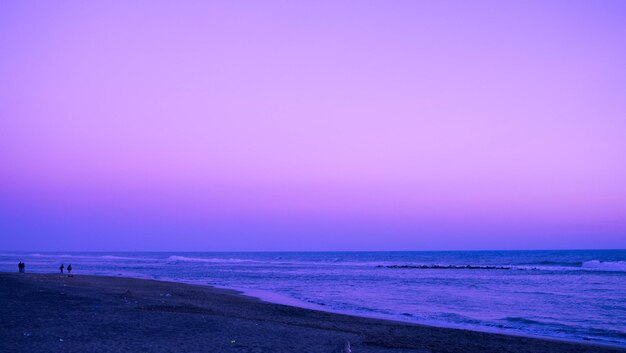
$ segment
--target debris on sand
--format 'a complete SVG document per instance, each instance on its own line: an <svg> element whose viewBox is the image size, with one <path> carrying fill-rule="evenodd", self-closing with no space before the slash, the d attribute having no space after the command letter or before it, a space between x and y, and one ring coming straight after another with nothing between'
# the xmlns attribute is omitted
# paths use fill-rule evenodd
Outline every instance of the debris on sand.
<svg viewBox="0 0 626 353"><path fill-rule="evenodd" d="M346 340L344 347L343 353L350 353L352 352L351 347L350 341Z"/></svg>

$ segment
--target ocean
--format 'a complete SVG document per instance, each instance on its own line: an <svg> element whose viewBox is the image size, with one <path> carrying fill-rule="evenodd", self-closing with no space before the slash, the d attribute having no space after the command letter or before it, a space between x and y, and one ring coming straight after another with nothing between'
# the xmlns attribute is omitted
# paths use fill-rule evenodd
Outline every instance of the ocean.
<svg viewBox="0 0 626 353"><path fill-rule="evenodd" d="M270 301L322 310L433 325L451 327L626 346L626 250L568 250L564 251L452 251L430 252L185 252L144 252L0 253L0 271L17 271L17 263L24 260L27 272L57 272L60 264L72 264L75 273L120 276L176 281L230 288Z"/></svg>

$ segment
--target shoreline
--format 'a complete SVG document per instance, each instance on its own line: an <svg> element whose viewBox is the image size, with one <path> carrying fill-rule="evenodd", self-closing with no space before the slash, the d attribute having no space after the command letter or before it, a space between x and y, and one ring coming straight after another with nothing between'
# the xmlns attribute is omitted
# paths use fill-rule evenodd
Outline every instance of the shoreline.
<svg viewBox="0 0 626 353"><path fill-rule="evenodd" d="M269 291L257 290L250 290L235 288L206 285L210 287L230 290L234 290L244 296L251 297L269 303L290 306L305 309L324 312L332 314L345 315L363 318L388 321L400 324L424 326L446 329L455 329L525 338L530 338L555 341L558 342L588 344L603 346L610 348L626 348L626 345L620 345L619 343L599 341L590 339L588 340L563 337L556 337L545 335L535 335L518 331L514 331L495 327L477 326L439 322L435 322L411 320L404 320L396 318L391 318L384 315L380 315L338 310L333 309L323 304L310 303L306 301L293 298ZM169 280L164 281L197 285L203 284L187 283L183 281ZM254 294L259 292L259 296Z"/></svg>
<svg viewBox="0 0 626 353"><path fill-rule="evenodd" d="M351 342L353 352L530 352L626 352L626 348L594 342L581 342L539 337L531 337L434 326L416 323L335 313L273 303L256 298L237 290L212 287L208 285L123 277L79 275L0 273L0 312L4 318L0 332L0 342L7 342L10 351L33 352L62 350L67 351L133 351L166 352L183 343L181 351L246 352L340 352L346 339ZM104 344L115 337L115 349L108 350Z"/></svg>
<svg viewBox="0 0 626 353"><path fill-rule="evenodd" d="M337 310L328 307L323 304L315 304L289 297L269 291L255 290L206 285L210 287L229 290L233 290L244 296L254 298L264 302L329 313L334 314L351 316L363 318L388 321L400 324L424 326L446 329L454 329L511 336L517 337L550 340L559 342L588 344L604 346L611 348L626 348L626 346L615 343L571 338L536 335L520 332L512 332L509 330L492 327L476 326L447 323L443 322L439 323L426 321L404 320L388 317L384 315L379 315ZM168 280L163 280L167 282L182 283L197 285L194 283L187 283L182 281Z"/></svg>
<svg viewBox="0 0 626 353"><path fill-rule="evenodd" d="M414 325L447 329L453 329L526 338L530 338L560 342L602 346L610 348L626 349L626 345L615 342L610 342L590 339L563 337L558 337L528 333L516 330L476 325L467 325L444 322L436 322L411 320L387 316L383 314L378 315L345 310L337 310L322 304L310 302L267 290L261 290L231 287L208 284L203 280L185 280L174 278L152 278L148 276L130 276L126 274L99 274L81 273L80 276L88 276L135 279L140 280L184 284L232 291L242 296L273 304L289 306L297 308L323 312L331 314L344 315L377 320L382 320L407 325ZM60 275L55 272L29 272L30 274L51 275ZM14 272L0 272L0 274L11 274Z"/></svg>

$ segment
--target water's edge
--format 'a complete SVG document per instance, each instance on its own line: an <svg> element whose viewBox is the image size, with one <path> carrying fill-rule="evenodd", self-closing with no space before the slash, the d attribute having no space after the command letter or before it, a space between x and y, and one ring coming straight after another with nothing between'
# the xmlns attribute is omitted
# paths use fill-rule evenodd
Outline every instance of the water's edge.
<svg viewBox="0 0 626 353"><path fill-rule="evenodd" d="M49 273L61 263L72 264L77 273L84 274L159 280L228 289L268 302L339 314L386 320L396 322L589 344L626 348L626 294L621 289L625 280L626 250L612 251L484 252L324 253L29 253L0 253L0 271L12 271L19 260L27 262L27 272Z"/></svg>

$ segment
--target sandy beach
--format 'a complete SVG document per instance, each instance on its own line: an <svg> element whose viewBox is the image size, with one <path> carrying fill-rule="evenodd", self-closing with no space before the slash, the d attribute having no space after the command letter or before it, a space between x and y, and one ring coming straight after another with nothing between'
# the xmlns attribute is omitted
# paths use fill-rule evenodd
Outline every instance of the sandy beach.
<svg viewBox="0 0 626 353"><path fill-rule="evenodd" d="M352 352L550 352L626 352L622 349L588 344L574 343L434 327L328 313L263 302L232 291L205 286L137 279L78 275L71 277L58 274L33 274L1 273L0 278L0 351L5 352L322 352L342 352L346 341L350 341Z"/></svg>

